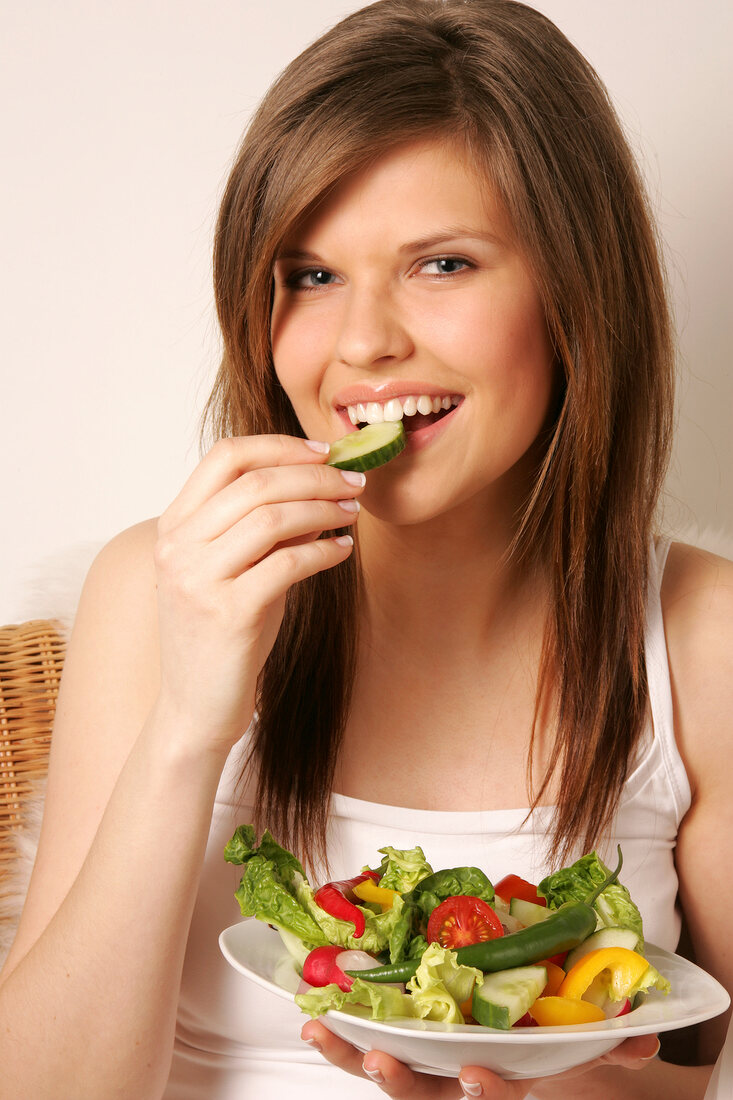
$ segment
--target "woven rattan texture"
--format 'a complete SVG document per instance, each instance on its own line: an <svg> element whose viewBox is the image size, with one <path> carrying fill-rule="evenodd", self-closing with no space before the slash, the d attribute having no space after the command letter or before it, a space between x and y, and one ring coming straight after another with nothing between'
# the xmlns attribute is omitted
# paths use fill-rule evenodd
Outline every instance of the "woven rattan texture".
<svg viewBox="0 0 733 1100"><path fill-rule="evenodd" d="M0 628L0 879L7 870L12 854L12 832L23 827L25 801L33 792L33 782L46 776L52 727L65 652L65 644L60 625L50 620L35 620Z"/></svg>

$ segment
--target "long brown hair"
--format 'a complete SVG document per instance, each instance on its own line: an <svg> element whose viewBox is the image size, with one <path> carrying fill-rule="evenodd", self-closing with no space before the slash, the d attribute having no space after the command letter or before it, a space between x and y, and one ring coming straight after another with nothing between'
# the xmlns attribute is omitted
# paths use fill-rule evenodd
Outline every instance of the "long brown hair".
<svg viewBox="0 0 733 1100"><path fill-rule="evenodd" d="M590 848L612 819L645 719L647 696L644 649L646 587L655 509L666 467L672 418L673 358L668 308L659 250L636 165L603 85L588 63L554 25L536 10L511 0L382 0L345 18L291 63L265 97L243 141L222 202L215 243L215 290L225 355L206 413L213 435L273 432L304 434L274 373L269 331L273 261L288 232L345 176L401 142L440 134L459 142L504 203L540 291L563 382L556 419L513 552L544 559L551 572L551 606L545 632L535 715L548 705L558 726L548 772L529 787L536 806L553 774L559 777L553 848L559 857L579 842ZM330 792L354 677L359 599L359 564L353 559L290 589L283 627L262 673L251 761L257 768L259 814L286 842L318 858L324 854Z"/></svg>

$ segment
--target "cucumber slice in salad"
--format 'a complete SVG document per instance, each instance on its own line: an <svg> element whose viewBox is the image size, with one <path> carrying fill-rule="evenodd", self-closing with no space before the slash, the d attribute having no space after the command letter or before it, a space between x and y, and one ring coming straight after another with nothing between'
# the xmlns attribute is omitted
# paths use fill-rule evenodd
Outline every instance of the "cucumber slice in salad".
<svg viewBox="0 0 733 1100"><path fill-rule="evenodd" d="M546 907L518 898L512 898L510 902L509 912L511 916L515 917L520 923L526 927L540 922L546 919L552 915L554 911Z"/></svg>
<svg viewBox="0 0 733 1100"><path fill-rule="evenodd" d="M547 970L543 965L514 968L485 975L483 982L475 987L472 1000L471 1014L478 1023L489 1027L507 1030L523 1016L542 992L547 982Z"/></svg>
<svg viewBox="0 0 733 1100"><path fill-rule="evenodd" d="M406 438L402 421L368 424L362 429L349 434L331 444L328 464L341 469L363 472L379 467L398 455L405 448Z"/></svg>
<svg viewBox="0 0 733 1100"><path fill-rule="evenodd" d="M643 945L638 934L629 928L612 926L599 929L580 944L569 952L562 967L566 972L589 953L594 950L612 947L619 947L638 952Z"/></svg>

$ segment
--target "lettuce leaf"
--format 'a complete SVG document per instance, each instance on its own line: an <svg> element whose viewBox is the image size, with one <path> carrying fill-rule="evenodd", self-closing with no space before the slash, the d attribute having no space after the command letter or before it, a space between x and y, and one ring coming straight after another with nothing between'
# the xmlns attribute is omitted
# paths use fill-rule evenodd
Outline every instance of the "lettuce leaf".
<svg viewBox="0 0 733 1100"><path fill-rule="evenodd" d="M422 849L418 846L408 850L400 850L387 846L379 849L384 858L378 870L381 877L379 883L380 887L395 890L401 894L412 890L419 881L432 873L432 868L426 860Z"/></svg>
<svg viewBox="0 0 733 1100"><path fill-rule="evenodd" d="M412 892L412 897L418 908L421 917L426 925L434 908L450 896L475 896L490 904L494 901L495 894L493 886L488 877L477 867L457 867L438 871L420 881Z"/></svg>
<svg viewBox="0 0 733 1100"><path fill-rule="evenodd" d="M416 1017L412 998L397 986L374 983L355 978L351 990L345 993L335 984L313 989L305 993L295 995L295 1001L301 1010L314 1017L321 1016L330 1009L342 1011L352 1007L363 1007L368 1017L377 1020L382 1020L394 1017Z"/></svg>
<svg viewBox="0 0 733 1100"><path fill-rule="evenodd" d="M279 877L275 864L260 854L254 854L246 861L244 873L235 894L243 916L256 918L295 934L309 947L321 946L329 943L328 937L297 898Z"/></svg>
<svg viewBox="0 0 733 1100"><path fill-rule="evenodd" d="M366 906L359 906L365 917L365 931L363 937L355 938L353 924L333 917L316 903L314 891L305 876L303 867L294 855L279 845L267 830L258 845L252 825L238 827L225 849L225 860L245 867L236 895L243 917L255 917L297 937L309 948L330 944L360 948L376 955L387 948L391 934L401 915L402 899L397 897L393 906L383 913Z"/></svg>
<svg viewBox="0 0 733 1100"><path fill-rule="evenodd" d="M426 949L416 972L406 985L412 994L416 1015L422 1018L450 1023L463 1023L464 1019L459 1006L472 995L476 983L484 979L480 970L458 964L455 952L433 943Z"/></svg>
<svg viewBox="0 0 733 1100"><path fill-rule="evenodd" d="M558 870L541 881L537 893L546 898L549 908L556 908L568 900L584 901L609 874L609 870L594 851L583 856L569 867ZM622 927L632 929L640 939L639 953L643 953L643 927L641 915L628 890L619 881L605 889L592 905L598 916L597 927Z"/></svg>

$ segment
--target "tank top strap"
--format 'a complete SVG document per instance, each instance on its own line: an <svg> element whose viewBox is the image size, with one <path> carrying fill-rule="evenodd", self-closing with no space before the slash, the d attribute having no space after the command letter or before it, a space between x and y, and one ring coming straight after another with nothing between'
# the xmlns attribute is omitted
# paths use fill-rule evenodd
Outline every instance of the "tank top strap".
<svg viewBox="0 0 733 1100"><path fill-rule="evenodd" d="M647 606L646 645L646 667L653 737L661 754L679 821L684 816L691 803L691 790L688 777L677 746L674 730L674 716L670 676L661 603L661 586L671 540L666 537L658 539L652 547L649 574Z"/></svg>

